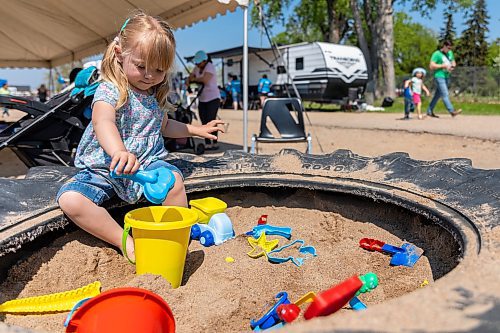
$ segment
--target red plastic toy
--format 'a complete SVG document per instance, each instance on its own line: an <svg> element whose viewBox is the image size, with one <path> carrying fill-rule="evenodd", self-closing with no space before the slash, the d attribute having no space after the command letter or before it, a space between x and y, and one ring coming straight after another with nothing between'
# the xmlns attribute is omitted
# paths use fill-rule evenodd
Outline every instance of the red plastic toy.
<svg viewBox="0 0 500 333"><path fill-rule="evenodd" d="M361 248L371 251L374 251L383 252L382 248L386 243L379 240L367 238L364 238L360 240L359 244Z"/></svg>
<svg viewBox="0 0 500 333"><path fill-rule="evenodd" d="M267 219L268 215L261 215L261 216L258 221L258 223L257 221L258 225L263 225L267 224Z"/></svg>
<svg viewBox="0 0 500 333"><path fill-rule="evenodd" d="M357 275L350 278L326 291L323 292L317 295L314 300L306 310L303 317L308 320L318 316L327 316L337 311L346 304L355 296L357 291L364 285Z"/></svg>
<svg viewBox="0 0 500 333"><path fill-rule="evenodd" d="M142 288L118 288L109 290L85 302L75 313L71 319L66 329L66 333L80 333L111 332L130 333L134 332L149 333L159 332L170 333L175 332L175 322L173 314L167 303L158 295Z"/></svg>
<svg viewBox="0 0 500 333"><path fill-rule="evenodd" d="M277 309L277 313L279 318L283 321L287 323L291 323L292 322L298 317L300 313L300 309L296 304L292 303L288 304L283 304L278 306Z"/></svg>

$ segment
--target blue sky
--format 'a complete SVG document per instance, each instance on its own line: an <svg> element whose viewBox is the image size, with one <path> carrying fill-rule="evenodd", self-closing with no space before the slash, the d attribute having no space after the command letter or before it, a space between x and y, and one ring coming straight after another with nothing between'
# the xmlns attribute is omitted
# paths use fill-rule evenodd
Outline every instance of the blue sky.
<svg viewBox="0 0 500 333"><path fill-rule="evenodd" d="M178 53L182 56L188 56L194 54L198 49L203 49L209 52L237 46L243 44L243 11L239 9L232 13L218 17L175 32L178 48ZM33 89L37 87L46 80L49 71L45 69L0 69L0 77L8 80L10 85L30 85ZM500 36L500 0L487 0L488 11L490 16L488 41L491 41ZM411 13L413 20L437 32L444 26L443 17L443 7L439 5L436 10L430 14L429 18L421 17L421 14ZM269 46L265 34L260 32L258 28L254 28L249 31L249 45L257 47L265 47ZM454 17L455 26L458 34L464 29L464 13L456 13ZM409 12L409 6L405 7L400 5L396 5L395 10ZM282 27L276 26L272 31L273 35L283 30Z"/></svg>

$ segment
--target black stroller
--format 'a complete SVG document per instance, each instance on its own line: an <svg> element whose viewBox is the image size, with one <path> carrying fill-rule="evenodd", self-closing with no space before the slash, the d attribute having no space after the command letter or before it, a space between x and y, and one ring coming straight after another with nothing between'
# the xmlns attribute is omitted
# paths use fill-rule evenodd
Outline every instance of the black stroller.
<svg viewBox="0 0 500 333"><path fill-rule="evenodd" d="M184 150L193 150L195 154L200 155L205 152L205 147L204 143L196 143L196 140L192 137L185 138L179 138L175 139L169 138L164 138L165 147L168 151L172 152ZM193 119L197 119L196 115L191 109L191 107L198 98L203 88L202 86L198 91L198 92L195 98L191 101L187 107L183 107L181 104L176 105L176 110L168 113L169 119L173 119L186 124L192 124Z"/></svg>
<svg viewBox="0 0 500 333"><path fill-rule="evenodd" d="M83 133L91 118L91 112L90 107L94 93L98 85L98 69L93 66L79 72L75 80L75 87L54 97L47 104L19 97L6 95L0 97L0 106L23 111L27 114L16 122L9 125L0 132L0 150L9 147L27 167L50 165L61 165L72 166L76 149Z"/></svg>

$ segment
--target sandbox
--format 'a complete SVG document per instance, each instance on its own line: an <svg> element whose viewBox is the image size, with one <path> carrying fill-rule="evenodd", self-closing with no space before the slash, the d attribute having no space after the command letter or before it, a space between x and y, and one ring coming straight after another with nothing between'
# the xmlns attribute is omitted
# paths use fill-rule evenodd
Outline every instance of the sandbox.
<svg viewBox="0 0 500 333"><path fill-rule="evenodd" d="M6 299L11 299L69 290L96 281L101 281L103 291L121 286L134 286L149 289L161 295L171 307L176 320L178 332L210 331L217 332L229 332L250 330L249 320L259 318L272 304L275 295L281 291L287 291L293 300L310 291L318 292L327 289L351 276L373 271L379 276L380 286L372 292L359 297L369 306L395 298L420 288L425 279L430 283L446 274L456 266L460 257L460 246L451 236L424 218L395 206L374 203L362 198L315 191L291 189L279 191L250 188L250 189L217 191L218 197L228 203L227 213L233 222L237 237L221 245L206 248L194 241L190 244L182 287L173 290L159 275L135 276L133 267L115 250L81 231L74 231L56 239L11 269L6 280L0 287ZM268 214L268 224L292 227L294 238L301 238L316 248L318 256L307 260L300 268L291 263L271 264L264 257L253 259L245 254L251 250L244 234L253 227L261 214ZM424 249L425 254L413 268L389 265L390 256L364 250L359 247L359 240L365 237L380 239L393 244L410 242ZM63 332L62 326L66 313L46 315L7 315L3 321L7 323L50 332ZM118 218L128 207L115 211ZM270 236L285 244L287 239ZM229 256L235 259L231 264L224 260ZM353 311L347 307L342 312Z"/></svg>
<svg viewBox="0 0 500 333"><path fill-rule="evenodd" d="M297 332L323 331L352 327L391 331L405 329L481 327L491 322L487 314L495 310L495 298L487 297L485 290L490 291L496 265L487 265L494 242L486 241L496 233L484 234L483 229L494 225L491 219L497 212L497 208L482 205L483 218L475 213L476 202L468 201L472 206L448 204L465 193L460 185L448 190L443 186L435 191L424 190L431 185L423 181L417 182L397 169L398 160L417 168L419 163L398 154L374 160L341 154L334 156L309 159L291 152L270 159L266 157L249 158L244 154L207 161L200 159L186 160L183 170L189 171L187 185L190 199L215 196L229 203L227 213L233 221L237 237L220 246L205 248L195 242L190 245L183 282L180 288L172 289L161 277L149 275L136 277L132 266L115 250L78 230L61 236L53 232L35 247L23 246L23 260L11 269L1 287L3 301L14 298L32 296L75 288L97 280L102 282L104 290L120 286L136 286L149 289L161 295L171 306L180 332L201 331L229 332L250 330L250 319L257 319L269 308L278 292L287 291L293 301L307 292L325 290L351 276L372 271L379 275L380 285L373 292L359 296L369 306L367 311L355 312L347 307L329 317L306 322L302 319L287 327L286 331ZM294 239L299 238L316 247L319 256L307 260L301 268L290 263L271 264L263 258L251 259L245 253L251 250L242 234L255 225L261 214L269 214L269 224L292 227ZM389 266L389 256L360 249L358 243L362 237L377 238L396 245L409 241L425 250L424 255L413 268ZM63 313L40 316L3 316L3 321L32 329L53 332L62 332ZM486 304L482 310L486 317L467 317L467 305L457 310L454 304L465 296L471 304ZM119 221L125 212L138 206L113 207L113 214ZM425 175L422 179L441 177L439 164L431 176ZM63 221L53 217L46 225ZM229 255L236 260L231 263L224 261ZM492 178L485 177L487 183L498 176L495 172ZM351 165L346 168L345 159L351 159ZM303 165L295 172L293 165ZM421 286L426 279L430 284Z"/></svg>

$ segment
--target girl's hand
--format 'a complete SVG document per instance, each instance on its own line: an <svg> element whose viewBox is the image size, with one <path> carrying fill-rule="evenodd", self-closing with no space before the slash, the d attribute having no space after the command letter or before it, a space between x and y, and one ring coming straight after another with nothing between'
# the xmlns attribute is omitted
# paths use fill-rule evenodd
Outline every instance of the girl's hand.
<svg viewBox="0 0 500 333"><path fill-rule="evenodd" d="M140 164L135 155L127 151L117 151L113 153L112 160L110 166L110 171L115 170L117 175L124 174L133 174L140 168Z"/></svg>
<svg viewBox="0 0 500 333"><path fill-rule="evenodd" d="M224 132L223 128L218 127L218 125L224 125L224 122L221 120L213 120L206 124L201 126L193 126L192 133L194 135L205 138L214 140L218 140L216 136L211 133L215 132L219 132L224 133Z"/></svg>

